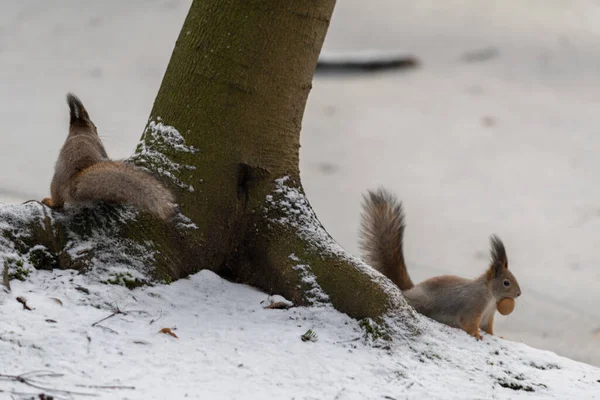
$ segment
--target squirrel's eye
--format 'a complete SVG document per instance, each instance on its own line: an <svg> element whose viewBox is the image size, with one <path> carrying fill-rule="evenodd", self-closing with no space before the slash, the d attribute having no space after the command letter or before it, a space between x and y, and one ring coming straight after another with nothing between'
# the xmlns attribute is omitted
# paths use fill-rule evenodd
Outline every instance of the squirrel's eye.
<svg viewBox="0 0 600 400"><path fill-rule="evenodd" d="M509 280L507 279L506 278L503 282L503 285L508 288L509 286L510 288L510 284L511 284Z"/></svg>

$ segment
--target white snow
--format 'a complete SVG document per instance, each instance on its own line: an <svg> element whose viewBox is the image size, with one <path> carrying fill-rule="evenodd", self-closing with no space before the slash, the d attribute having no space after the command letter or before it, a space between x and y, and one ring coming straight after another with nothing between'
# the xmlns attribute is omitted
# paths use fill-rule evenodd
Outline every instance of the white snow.
<svg viewBox="0 0 600 400"><path fill-rule="evenodd" d="M12 293L0 292L0 358L0 375L18 375L39 371L49 371L60 376L35 378L32 382L46 389L31 388L22 383L0 378L0 398L23 398L43 392L58 399L85 398L79 395L70 396L62 390L93 394L102 399L335 399L382 399L417 398L440 399L491 398L501 399L532 398L539 399L600 398L600 373L598 369L520 344L486 336L481 343L461 331L430 322L423 322L423 333L416 339L398 337L389 349L372 347L364 338L365 333L356 321L327 307L293 308L287 310L263 309L270 303L268 295L247 286L227 282L208 270L171 284L130 290L125 287L95 283L73 271L37 271L26 282L12 281ZM317 342L303 342L300 337L310 328L318 335ZM500 384L529 386L534 392L505 388ZM23 296L33 311L26 310L14 298ZM178 338L158 332L168 327ZM119 309L122 313L97 323ZM101 386L129 387L110 390Z"/></svg>
<svg viewBox="0 0 600 400"><path fill-rule="evenodd" d="M195 190L192 185L183 181L182 175L185 170L195 170L196 166L182 164L175 162L169 158L168 154L175 152L196 153L200 150L192 146L186 145L185 139L175 127L164 124L161 117L157 117L155 121L151 118L138 144L135 154L129 158L129 160L146 167L160 175L167 177L178 186L192 192Z"/></svg>

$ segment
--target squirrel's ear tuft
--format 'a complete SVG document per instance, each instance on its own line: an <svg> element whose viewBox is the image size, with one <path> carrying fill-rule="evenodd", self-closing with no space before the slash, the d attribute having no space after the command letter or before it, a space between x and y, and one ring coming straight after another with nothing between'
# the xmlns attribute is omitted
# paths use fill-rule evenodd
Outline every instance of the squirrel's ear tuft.
<svg viewBox="0 0 600 400"><path fill-rule="evenodd" d="M491 265L494 270L494 272L499 273L504 269L508 269L508 262L505 248L501 240L496 236L492 235L490 239L491 249Z"/></svg>
<svg viewBox="0 0 600 400"><path fill-rule="evenodd" d="M69 107L70 111L70 124L73 124L79 121L89 121L89 116L86 110L81 101L77 96L72 93L67 93L67 103Z"/></svg>

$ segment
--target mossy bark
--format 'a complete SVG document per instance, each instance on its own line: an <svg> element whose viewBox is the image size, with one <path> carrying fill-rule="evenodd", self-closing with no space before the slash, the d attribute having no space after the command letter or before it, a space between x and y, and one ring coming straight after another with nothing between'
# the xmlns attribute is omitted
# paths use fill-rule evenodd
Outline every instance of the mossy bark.
<svg viewBox="0 0 600 400"><path fill-rule="evenodd" d="M325 301L354 317L380 319L407 305L397 290L386 280L372 273L359 261L346 254L322 228L304 197L300 183L299 156L301 123L317 60L332 14L335 0L250 0L195 0L184 23L151 113L150 120L132 162L156 172L175 194L181 211L175 221L165 224L142 214L124 217L123 209L105 206L100 209L74 212L51 219L40 232L39 221L32 221L30 238L26 246L42 243L54 257L56 267L95 268L101 252L111 254L103 259L123 261L115 253L115 246L126 251L126 256L150 267L150 276L164 280L177 279L206 267L237 281L249 283L270 292L284 295L300 305ZM74 243L99 235L119 237L124 243L105 242L102 249L94 248L91 256L74 254ZM156 138L170 129L176 130L179 142L170 145ZM304 200L288 209L280 205L290 203L285 190Z"/></svg>

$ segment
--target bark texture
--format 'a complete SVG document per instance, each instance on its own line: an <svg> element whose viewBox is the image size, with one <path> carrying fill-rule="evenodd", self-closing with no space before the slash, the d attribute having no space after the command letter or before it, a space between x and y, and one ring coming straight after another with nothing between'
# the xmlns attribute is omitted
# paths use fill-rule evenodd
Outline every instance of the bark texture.
<svg viewBox="0 0 600 400"><path fill-rule="evenodd" d="M319 53L333 12L335 0L232 0L195 0L184 23L140 143L130 161L153 172L175 193L181 212L169 223L163 223L129 208L104 206L56 213L36 204L0 208L1 249L5 247L4 261L14 273L19 263L40 268L73 268L93 273L111 270L116 280L132 286L150 278L170 281L207 268L236 281L245 282L289 298L299 305L328 303L356 318L384 319L391 315L404 315L406 324L411 320L403 298L391 283L342 250L321 226L302 191L299 169L299 142L302 119ZM113 272L116 264L135 273L119 276ZM12 215L19 216L12 224L6 222ZM32 257L30 252L37 248L41 255Z"/></svg>

